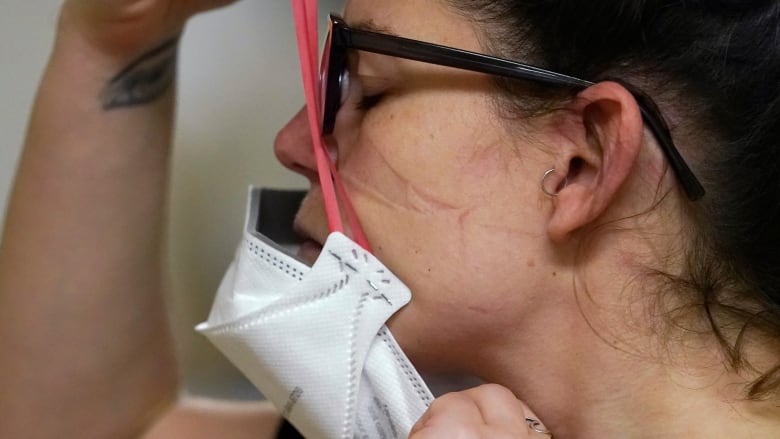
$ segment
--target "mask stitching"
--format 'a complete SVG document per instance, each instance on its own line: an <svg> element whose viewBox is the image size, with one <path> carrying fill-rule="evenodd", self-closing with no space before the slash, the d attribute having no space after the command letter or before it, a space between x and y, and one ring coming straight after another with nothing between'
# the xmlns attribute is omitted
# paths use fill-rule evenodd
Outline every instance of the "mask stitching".
<svg viewBox="0 0 780 439"><path fill-rule="evenodd" d="M314 296L293 299L282 303L271 304L266 308L255 312L241 318L234 322L221 327L219 326L213 328L209 333L217 336L232 332L244 331L267 320L289 312L295 311L304 306L310 305L333 295L337 293L350 283L350 275L345 272L345 266L359 275L361 271L350 265L345 265L342 258L330 250L330 254L339 261L340 272L344 273L344 278L326 290ZM252 242L246 241L252 246Z"/></svg>
<svg viewBox="0 0 780 439"><path fill-rule="evenodd" d="M339 262L339 268L344 277L328 289L313 297L304 298L297 303L293 301L272 305L262 311L259 315L247 316L243 320L252 318L250 321L238 321L218 329L214 328L213 335L223 335L230 332L244 331L269 319L285 313L291 312L331 296L341 291L349 284L350 276L346 269L358 275L362 274L360 270L332 251L329 254ZM366 279L367 284L376 294L368 292L361 294L353 313L350 331L350 365L346 406L346 414L343 433L345 439L349 439L352 426L350 420L355 417L356 396L359 379L357 372L357 337L359 322L369 297L373 297L376 300L382 299L392 306L390 300L371 279ZM431 401L430 397L424 386L403 360L395 345L389 342L387 329L384 325L378 334L388 348L419 398L428 406ZM301 280L299 271L293 267L283 263L255 244L247 240L251 252L257 257L263 259L277 268L282 269L279 264L284 264L288 270L294 271L296 279ZM373 272L382 276L381 283L391 285L392 281L386 277L386 271L381 269ZM360 262L358 251L353 248L351 252L356 261ZM366 265L370 265L368 255L364 253L363 258ZM286 270L287 274L293 276L290 272Z"/></svg>
<svg viewBox="0 0 780 439"><path fill-rule="evenodd" d="M369 293L363 293L360 297L358 304L353 313L350 331L350 358L348 380L348 386L345 415L343 429L343 439L350 439L352 426L351 420L356 418L355 410L357 389L360 377L358 374L357 343L357 330L362 312L369 295ZM334 253L330 253L335 257Z"/></svg>
<svg viewBox="0 0 780 439"><path fill-rule="evenodd" d="M371 296L376 300L382 299L392 307L393 306L392 302L371 279L366 279L367 284L377 293ZM341 271L343 272L345 266L357 274L361 274L360 270L359 270L347 262L341 257L333 251L329 251L330 255L336 259L339 262ZM353 248L351 252L356 261L360 262L360 257L358 251ZM391 285L392 281L388 277L382 277L381 282L387 285ZM369 265L370 263L367 253L363 252L364 265ZM375 270L375 273L384 276L386 275L386 271L383 269Z"/></svg>
<svg viewBox="0 0 780 439"><path fill-rule="evenodd" d="M383 299L392 307L392 303L386 295L380 290L378 286L369 279L365 279L367 283L375 293L366 292L361 294L358 304L353 313L350 328L350 369L348 379L348 387L345 416L343 427L343 438L348 439L352 436L351 431L353 427L351 420L356 418L355 408L357 397L357 389L360 379L358 372L357 343L359 322L362 316L365 305L369 297L376 299ZM329 251L330 255L339 262L340 270L344 273L344 266L357 275L361 275L361 271L345 260L335 252ZM353 248L351 253L355 261L361 262L360 254L357 249ZM363 257L363 261L366 265L370 265L368 255L362 251ZM386 284L391 284L390 280L385 278L381 281ZM385 270L378 270L375 272L384 276Z"/></svg>
<svg viewBox="0 0 780 439"><path fill-rule="evenodd" d="M395 344L390 341L388 334L389 330L385 325L378 334L394 356L396 361L406 376L413 388L428 407L430 405L431 399L426 387L421 382L417 375L411 370L411 368L397 348Z"/></svg>
<svg viewBox="0 0 780 439"><path fill-rule="evenodd" d="M292 299L283 303L275 303L262 310L250 314L242 318L237 321L222 327L215 327L211 334L218 335L222 335L231 332L243 331L270 319L299 309L305 306L313 304L337 293L349 284L349 276L345 274L345 277L327 289L313 296Z"/></svg>
<svg viewBox="0 0 780 439"><path fill-rule="evenodd" d="M302 272L294 267L269 253L269 252L260 246L248 240L245 240L251 253L272 265L273 267L283 271L288 275L298 280L302 280L303 274Z"/></svg>
<svg viewBox="0 0 780 439"><path fill-rule="evenodd" d="M274 266L274 274L284 274L292 281L296 281L301 282L303 279L301 274L292 272L293 268L285 269L277 265L273 265L273 262L259 255L251 253L247 253L245 265L251 265L251 268L258 272L263 272L272 268L268 266L270 265Z"/></svg>

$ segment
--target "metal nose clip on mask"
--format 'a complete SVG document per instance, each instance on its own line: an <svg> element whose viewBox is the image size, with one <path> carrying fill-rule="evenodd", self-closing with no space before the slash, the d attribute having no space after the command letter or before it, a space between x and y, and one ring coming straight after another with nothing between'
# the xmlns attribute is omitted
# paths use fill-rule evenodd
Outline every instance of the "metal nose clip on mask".
<svg viewBox="0 0 780 439"><path fill-rule="evenodd" d="M261 193L252 189L243 241L220 287L208 321L197 328L221 350L305 437L313 439L394 438L406 438L411 428L427 408L433 398L427 387L385 326L386 321L412 298L409 289L378 260L338 231L330 235L319 258L311 268L290 256L256 230Z"/></svg>

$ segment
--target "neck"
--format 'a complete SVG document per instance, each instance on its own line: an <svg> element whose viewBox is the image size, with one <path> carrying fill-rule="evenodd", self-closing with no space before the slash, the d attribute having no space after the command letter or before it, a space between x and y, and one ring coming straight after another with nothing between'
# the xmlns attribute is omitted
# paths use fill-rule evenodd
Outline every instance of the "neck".
<svg viewBox="0 0 780 439"><path fill-rule="evenodd" d="M497 376L511 378L499 381L485 374L486 382L499 382L513 390L518 397L529 404L558 439L649 438L780 438L780 414L775 401L748 401L744 399L745 379L728 372L724 366L692 368L688 366L661 363L660 359L621 351L595 335L591 328L585 327L581 331L590 333L592 337L575 344L561 343L562 338L552 336L544 342L528 346L529 350L517 355L502 355L507 371L495 371Z"/></svg>
<svg viewBox="0 0 780 439"><path fill-rule="evenodd" d="M746 401L744 387L755 377L744 377L729 371L722 361L720 346L712 340L693 340L693 334L675 333L672 337L657 328L638 328L639 316L633 312L620 313L622 322L599 317L616 315L615 308L598 299L605 297L627 297L626 283L617 282L613 275L602 285L591 283L587 291L561 293L558 297L578 296L567 304L558 302L548 308L536 308L533 314L523 317L509 339L477 355L481 365L491 365L491 370L481 370L479 374L485 381L498 383L509 387L537 413L557 439L632 438L780 438L780 412L775 401ZM604 296L600 294L610 287L617 289Z"/></svg>

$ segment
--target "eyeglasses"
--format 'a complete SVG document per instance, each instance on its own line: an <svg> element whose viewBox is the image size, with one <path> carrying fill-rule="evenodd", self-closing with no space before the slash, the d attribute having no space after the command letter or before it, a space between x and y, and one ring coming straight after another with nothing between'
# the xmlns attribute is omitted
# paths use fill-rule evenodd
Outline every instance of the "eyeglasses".
<svg viewBox="0 0 780 439"><path fill-rule="evenodd" d="M341 106L347 78L348 50L359 50L432 64L515 79L527 80L550 85L583 89L595 84L592 82L526 64L492 56L376 32L348 27L342 18L330 14L329 31L322 58L321 75L323 96L321 102L322 132L325 136L333 132L337 113ZM644 122L653 133L689 199L693 201L700 199L705 193L704 188L681 156L673 141L668 127L653 100L625 82L616 80L629 90L637 101Z"/></svg>

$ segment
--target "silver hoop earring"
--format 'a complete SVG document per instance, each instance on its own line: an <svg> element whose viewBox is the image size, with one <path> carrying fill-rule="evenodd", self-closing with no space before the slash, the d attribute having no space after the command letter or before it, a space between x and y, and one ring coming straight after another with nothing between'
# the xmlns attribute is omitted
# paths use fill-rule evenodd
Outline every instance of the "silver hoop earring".
<svg viewBox="0 0 780 439"><path fill-rule="evenodd" d="M541 181L541 190L547 195L551 197L557 197L560 191L552 192L548 190L547 185L547 179L552 175L556 173L556 169L552 168L545 172ZM565 187L569 181L566 179L561 187Z"/></svg>

